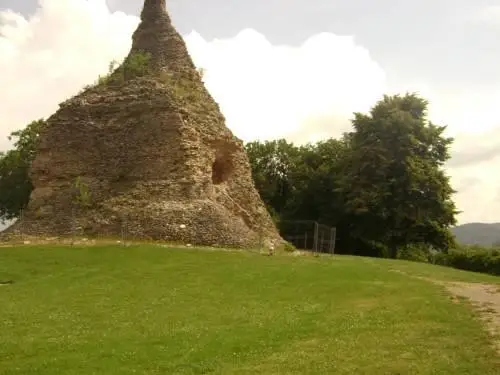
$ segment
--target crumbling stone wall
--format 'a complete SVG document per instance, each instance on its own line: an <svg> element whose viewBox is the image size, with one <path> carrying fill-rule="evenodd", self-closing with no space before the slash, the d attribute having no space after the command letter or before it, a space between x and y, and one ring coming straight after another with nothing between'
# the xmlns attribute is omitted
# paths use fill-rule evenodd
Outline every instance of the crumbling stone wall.
<svg viewBox="0 0 500 375"><path fill-rule="evenodd" d="M282 241L253 184L249 162L242 144L226 126L218 105L205 88L181 37L173 27L162 0L146 0L141 16L141 22L133 36L133 45L124 65L137 53L148 53L147 73L139 77L122 77L117 84L104 83L91 87L60 105L60 109L48 119L47 126L40 136L40 143L31 173L34 188L27 211L19 224L28 234L64 235L78 227L87 234L112 233L119 235L125 222L127 232L135 237L199 244L246 247L263 240L269 245L277 245ZM78 177L87 186L92 195L88 207L74 207L75 181ZM123 73L118 68L110 78Z"/></svg>

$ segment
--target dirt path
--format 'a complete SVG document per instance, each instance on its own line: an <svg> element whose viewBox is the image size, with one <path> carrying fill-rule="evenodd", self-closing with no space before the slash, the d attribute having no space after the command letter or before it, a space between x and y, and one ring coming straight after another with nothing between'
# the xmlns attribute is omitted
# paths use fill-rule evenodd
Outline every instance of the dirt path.
<svg viewBox="0 0 500 375"><path fill-rule="evenodd" d="M492 341L498 353L500 354L500 286L492 284L460 282L447 282L419 276L411 275L405 272L398 270L391 270L411 277L421 279L442 286L452 297L454 303L460 303L460 299L465 299L471 303L488 332L492 336Z"/></svg>
<svg viewBox="0 0 500 375"><path fill-rule="evenodd" d="M458 298L465 298L469 300L477 311L480 318L484 323L486 328L492 337L498 353L500 353L500 289L498 286L490 284L470 283L461 282L445 283L440 282L455 298L455 302L458 302Z"/></svg>

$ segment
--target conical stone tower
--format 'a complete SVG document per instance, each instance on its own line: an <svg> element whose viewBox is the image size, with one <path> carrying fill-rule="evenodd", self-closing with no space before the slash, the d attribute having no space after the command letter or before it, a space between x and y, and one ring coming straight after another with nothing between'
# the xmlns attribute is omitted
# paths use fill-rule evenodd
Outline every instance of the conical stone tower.
<svg viewBox="0 0 500 375"><path fill-rule="evenodd" d="M124 230L133 237L195 244L243 247L252 246L263 240L266 245L277 245L282 241L254 186L249 163L242 144L229 130L217 104L206 90L181 37L173 27L165 7L165 0L146 0L141 16L141 22L134 34L131 51L124 63L107 78L60 105L60 109L47 120L47 125L40 135L37 156L32 166L31 174L34 187L28 207L17 227L27 234L52 236L73 233L76 227L82 234L119 235Z"/></svg>

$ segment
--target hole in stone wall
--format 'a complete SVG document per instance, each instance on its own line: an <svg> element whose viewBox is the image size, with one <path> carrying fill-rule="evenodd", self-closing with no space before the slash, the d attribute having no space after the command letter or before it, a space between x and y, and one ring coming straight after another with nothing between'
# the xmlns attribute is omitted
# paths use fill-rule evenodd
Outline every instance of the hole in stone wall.
<svg viewBox="0 0 500 375"><path fill-rule="evenodd" d="M222 183L227 181L231 174L233 170L233 166L230 157L227 155L219 154L216 158L212 165L212 181L214 185L218 185Z"/></svg>

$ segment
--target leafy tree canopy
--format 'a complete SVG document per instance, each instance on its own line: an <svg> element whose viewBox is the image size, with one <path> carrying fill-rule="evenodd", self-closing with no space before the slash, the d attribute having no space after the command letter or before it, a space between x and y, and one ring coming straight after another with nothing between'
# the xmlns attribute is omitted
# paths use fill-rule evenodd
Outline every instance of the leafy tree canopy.
<svg viewBox="0 0 500 375"><path fill-rule="evenodd" d="M33 188L29 174L31 163L34 159L36 151L36 146L40 131L46 122L40 119L29 124L25 129L12 132L9 137L9 140L14 140L14 149L8 151L4 153L0 153L0 219L1 221L17 218L22 210L27 206L31 192Z"/></svg>
<svg viewBox="0 0 500 375"><path fill-rule="evenodd" d="M340 251L363 255L396 257L398 250L413 245L432 247L441 250L446 250L455 244L449 228L455 224L456 207L452 199L453 190L442 166L449 158L449 148L453 139L444 136L446 127L433 124L427 120L427 101L414 94L384 96L367 114L355 113L352 123L353 131L338 139L331 139L314 144L298 147L283 140L262 143L254 142L246 144L257 189L275 217L284 220L315 220L337 227Z"/></svg>
<svg viewBox="0 0 500 375"><path fill-rule="evenodd" d="M385 249L390 257L396 257L398 249L409 244L425 243L436 248L445 250L453 245L453 238L449 230L450 226L455 224L456 208L451 196L454 192L442 167L449 158L449 147L454 139L443 136L446 127L433 124L427 120L427 102L413 93L403 96L386 96L374 106L369 114L356 113L353 122L354 131L350 135L351 143L350 150L345 160L339 192L345 197L345 211L356 223L352 235L381 245L378 249Z"/></svg>

